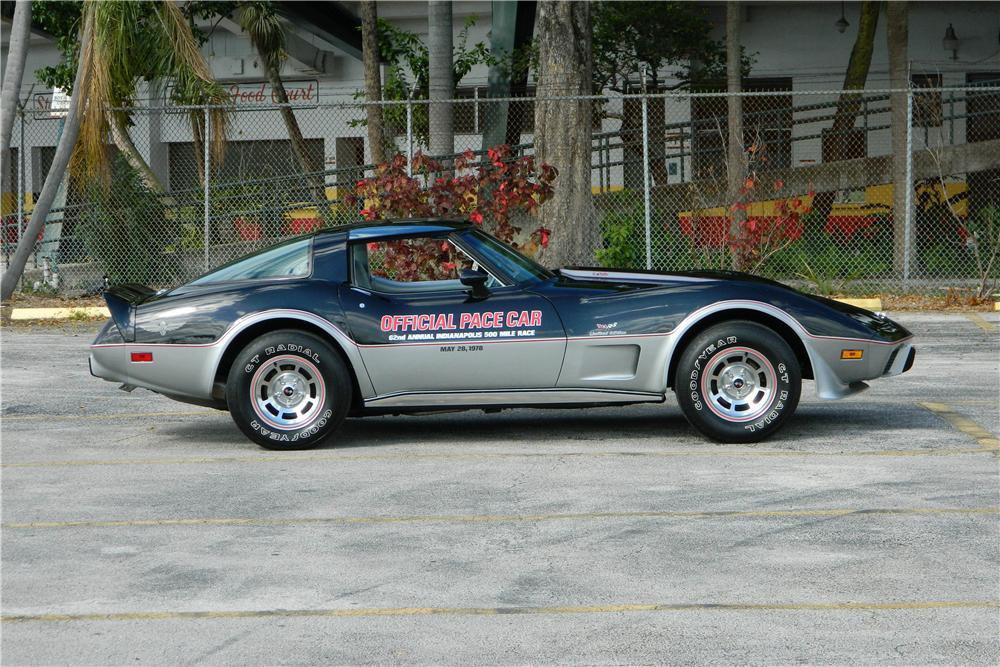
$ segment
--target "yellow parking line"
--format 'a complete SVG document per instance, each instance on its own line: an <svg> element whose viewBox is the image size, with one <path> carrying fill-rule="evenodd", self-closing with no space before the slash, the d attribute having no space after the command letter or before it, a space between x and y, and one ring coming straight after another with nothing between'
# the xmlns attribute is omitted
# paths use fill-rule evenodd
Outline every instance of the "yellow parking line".
<svg viewBox="0 0 1000 667"><path fill-rule="evenodd" d="M968 508L852 508L830 509L719 511L639 511L548 514L505 514L354 516L270 518L246 517L135 519L16 522L3 523L0 527L7 530L81 528L143 527L208 526L286 526L319 524L328 525L448 523L493 523L625 519L706 519L729 518L784 518L862 516L981 515L1000 515L1000 508L988 507Z"/></svg>
<svg viewBox="0 0 1000 667"><path fill-rule="evenodd" d="M988 333L997 333L997 325L987 320L977 313L971 312L963 315L978 327Z"/></svg>
<svg viewBox="0 0 1000 667"><path fill-rule="evenodd" d="M0 618L4 623L49 622L159 621L166 620L227 619L281 617L317 617L340 618L367 617L404 617L441 615L466 616L539 615L659 612L790 612L895 611L961 609L1000 609L1000 602L989 600L918 600L910 601L784 603L634 603L591 605L484 607L394 607L339 609L275 609L251 610L159 611L93 613L3 614Z"/></svg>
<svg viewBox="0 0 1000 667"><path fill-rule="evenodd" d="M14 415L0 417L0 421L28 421L33 420L37 421L58 420L110 420L130 418L139 418L164 416L168 417L179 416L218 415L226 413L216 410L200 410L196 411L171 411L149 412L120 413L96 415L52 414Z"/></svg>
<svg viewBox="0 0 1000 667"><path fill-rule="evenodd" d="M148 459L100 459L50 460L6 463L0 464L1 469L107 466L246 464L265 463L291 463L393 461L448 461L502 460L524 458L574 459L587 458L647 458L703 457L761 458L778 457L784 458L807 457L910 457L972 455L988 453L981 448L957 448L949 449L831 451L827 452L803 450L718 450L714 449L657 451L527 452L404 453L357 455L334 454L322 455L275 455L199 457Z"/></svg>
<svg viewBox="0 0 1000 667"><path fill-rule="evenodd" d="M958 430L972 438L984 449L1000 449L1000 438L990 432L972 420L956 412L948 404L931 402L925 402L919 404L926 409L941 417Z"/></svg>

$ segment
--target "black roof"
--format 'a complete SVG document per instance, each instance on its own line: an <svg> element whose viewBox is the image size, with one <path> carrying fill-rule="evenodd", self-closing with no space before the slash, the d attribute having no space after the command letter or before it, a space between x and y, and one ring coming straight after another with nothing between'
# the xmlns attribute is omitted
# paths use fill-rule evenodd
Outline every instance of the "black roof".
<svg viewBox="0 0 1000 667"><path fill-rule="evenodd" d="M403 231L403 227L419 228L419 231L431 233L439 231L457 230L470 228L474 226L472 222L466 219L433 217L423 218L403 218L399 219L366 221L333 227L317 231L316 235L331 234L340 234L351 235L351 232L366 232L363 236L370 238L395 235Z"/></svg>

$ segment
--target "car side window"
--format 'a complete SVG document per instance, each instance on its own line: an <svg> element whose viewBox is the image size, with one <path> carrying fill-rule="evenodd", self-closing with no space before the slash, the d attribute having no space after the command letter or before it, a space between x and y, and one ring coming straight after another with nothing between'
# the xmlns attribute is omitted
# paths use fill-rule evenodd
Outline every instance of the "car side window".
<svg viewBox="0 0 1000 667"><path fill-rule="evenodd" d="M420 237L414 238L379 240L356 244L352 248L352 268L354 284L359 287L382 292L405 293L465 289L459 279L459 271L463 269L479 269L476 262L446 238ZM492 276L488 286L500 284Z"/></svg>
<svg viewBox="0 0 1000 667"><path fill-rule="evenodd" d="M261 279L303 277L309 275L311 268L311 238L303 238L290 241L250 256L235 261L194 280L190 284L194 285L223 282Z"/></svg>

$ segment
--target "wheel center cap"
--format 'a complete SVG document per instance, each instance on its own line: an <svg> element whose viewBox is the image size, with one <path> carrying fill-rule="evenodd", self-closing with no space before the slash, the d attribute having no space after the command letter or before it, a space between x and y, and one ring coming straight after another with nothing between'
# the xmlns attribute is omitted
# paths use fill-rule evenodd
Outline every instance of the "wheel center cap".
<svg viewBox="0 0 1000 667"><path fill-rule="evenodd" d="M722 389L731 397L735 399L741 399L748 395L755 387L754 381L748 374L746 369L740 366L735 366L724 371L722 375Z"/></svg>
<svg viewBox="0 0 1000 667"><path fill-rule="evenodd" d="M284 407L290 407L296 405L304 398L305 394L302 381L299 377L292 373L286 373L274 379L272 383L274 401Z"/></svg>

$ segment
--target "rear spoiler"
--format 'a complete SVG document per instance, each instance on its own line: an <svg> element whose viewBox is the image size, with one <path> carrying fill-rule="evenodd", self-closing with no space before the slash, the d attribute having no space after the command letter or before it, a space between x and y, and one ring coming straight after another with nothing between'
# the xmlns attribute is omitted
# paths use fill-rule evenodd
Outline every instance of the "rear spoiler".
<svg viewBox="0 0 1000 667"><path fill-rule="evenodd" d="M154 294L155 290L148 287L136 284L124 284L107 289L104 293L104 297L108 306L111 316L124 340L131 343L134 339L135 307Z"/></svg>

